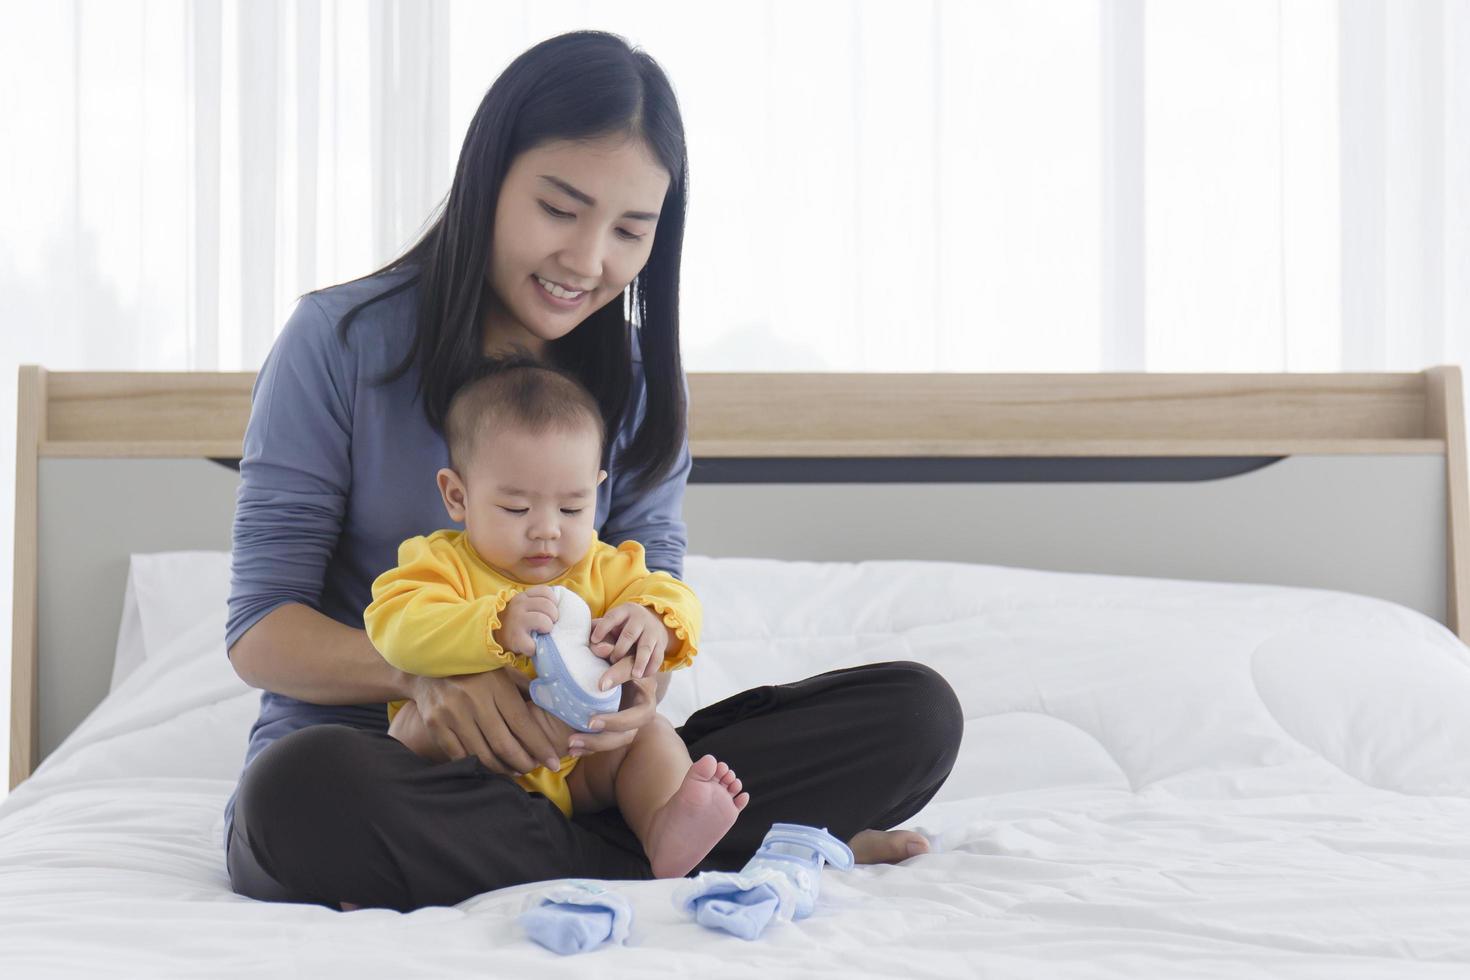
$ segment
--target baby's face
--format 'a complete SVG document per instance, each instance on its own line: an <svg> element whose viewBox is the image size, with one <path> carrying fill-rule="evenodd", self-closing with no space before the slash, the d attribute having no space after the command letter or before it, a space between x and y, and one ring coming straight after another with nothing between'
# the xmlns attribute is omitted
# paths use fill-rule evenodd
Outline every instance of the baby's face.
<svg viewBox="0 0 1470 980"><path fill-rule="evenodd" d="M556 579L585 555L593 539L597 488L607 474L599 469L598 436L589 426L570 431L552 430L536 435L519 430L497 432L478 448L465 475L441 469L438 482L451 518L464 523L471 546L485 562L508 578L536 585Z"/></svg>

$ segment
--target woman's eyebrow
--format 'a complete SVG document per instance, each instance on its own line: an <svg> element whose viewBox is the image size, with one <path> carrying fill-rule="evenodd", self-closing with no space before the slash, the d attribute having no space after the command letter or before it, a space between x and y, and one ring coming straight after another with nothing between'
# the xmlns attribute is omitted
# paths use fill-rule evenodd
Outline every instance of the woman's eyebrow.
<svg viewBox="0 0 1470 980"><path fill-rule="evenodd" d="M540 175L540 179L557 187L579 202L590 207L596 207L595 199L566 182L553 176L547 175ZM622 217L638 220L652 221L657 220L659 214L655 212L628 211L624 213Z"/></svg>

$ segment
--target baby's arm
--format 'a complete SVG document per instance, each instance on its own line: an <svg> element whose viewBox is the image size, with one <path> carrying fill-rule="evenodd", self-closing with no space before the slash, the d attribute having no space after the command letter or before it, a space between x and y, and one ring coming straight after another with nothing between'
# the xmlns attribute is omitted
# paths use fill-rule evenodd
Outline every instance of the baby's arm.
<svg viewBox="0 0 1470 980"><path fill-rule="evenodd" d="M537 587L510 598L500 619L504 622L493 632L496 643L509 652L519 652L523 649L534 650L533 632L547 632L558 614L546 587ZM449 758L425 723L423 715L412 701L394 702L390 707L391 717L389 734L420 756L433 761L445 761ZM511 669L510 674L523 698L527 699L526 707L560 758L566 757L569 729L556 719L546 714L526 698L531 679L519 669Z"/></svg>
<svg viewBox="0 0 1470 980"><path fill-rule="evenodd" d="M409 539L399 547L398 564L373 582L373 600L363 614L368 636L385 661L405 672L430 678L477 674L526 661L515 656L518 647L532 646L524 637L529 628L549 628L545 607L555 616L555 606L545 596L529 595L507 587L487 595L476 595L471 576L453 545L439 535ZM389 734L421 756L439 762L448 757L441 741L448 733L430 731L424 715L435 717L432 704L423 710L411 702L396 701L391 704ZM511 672L523 695L528 683L519 669ZM465 735L479 736L473 729ZM564 739L557 752L565 750Z"/></svg>
<svg viewBox="0 0 1470 980"><path fill-rule="evenodd" d="M364 628L375 647L390 664L410 674L440 677L482 672L515 663L517 658L502 646L496 634L508 606L518 593L510 586L486 595L474 595L470 574L451 544L438 536L412 538L400 545L397 566L379 576L372 585L373 600L364 612Z"/></svg>
<svg viewBox="0 0 1470 980"><path fill-rule="evenodd" d="M629 656L636 658L630 677L641 677L689 666L697 652L702 609L688 586L660 572L628 587L594 624L591 638L593 653L615 664Z"/></svg>
<svg viewBox="0 0 1470 980"><path fill-rule="evenodd" d="M600 571L607 595L604 614L593 622L590 646L595 654L615 664L631 655L635 662L622 673L631 678L688 666L697 652L703 610L691 588L665 572L649 572L642 547L636 542L625 542L614 551L604 554Z"/></svg>

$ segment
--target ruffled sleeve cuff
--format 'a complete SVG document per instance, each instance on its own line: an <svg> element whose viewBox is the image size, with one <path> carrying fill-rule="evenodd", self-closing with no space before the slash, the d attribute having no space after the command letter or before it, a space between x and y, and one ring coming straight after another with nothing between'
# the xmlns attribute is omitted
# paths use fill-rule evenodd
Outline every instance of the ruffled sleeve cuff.
<svg viewBox="0 0 1470 980"><path fill-rule="evenodd" d="M519 591L513 587L505 587L495 594L491 603L485 631L486 650L491 670L510 665L526 673L532 672L533 659L503 649L495 637L495 632L502 626L501 615L509 602Z"/></svg>
<svg viewBox="0 0 1470 980"><path fill-rule="evenodd" d="M653 609L665 625L674 630L678 642L677 648L666 651L664 661L660 667L660 671L668 671L690 666L694 657L698 652L696 639L692 630L688 628L673 605L653 596L640 596L628 600Z"/></svg>

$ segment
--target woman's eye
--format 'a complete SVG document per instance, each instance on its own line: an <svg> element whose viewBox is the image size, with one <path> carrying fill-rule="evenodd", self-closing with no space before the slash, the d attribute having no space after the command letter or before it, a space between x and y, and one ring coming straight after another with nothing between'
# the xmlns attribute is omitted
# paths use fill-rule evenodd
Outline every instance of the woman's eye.
<svg viewBox="0 0 1470 980"><path fill-rule="evenodd" d="M503 507L501 509L511 514L518 516L525 514L528 510L528 508L521 508L517 509L513 508Z"/></svg>
<svg viewBox="0 0 1470 980"><path fill-rule="evenodd" d="M575 214L558 209L544 201L537 201L542 209L549 215L558 219L576 218ZM617 235L625 241L632 243L642 241L646 235L632 233L625 229L617 229Z"/></svg>

